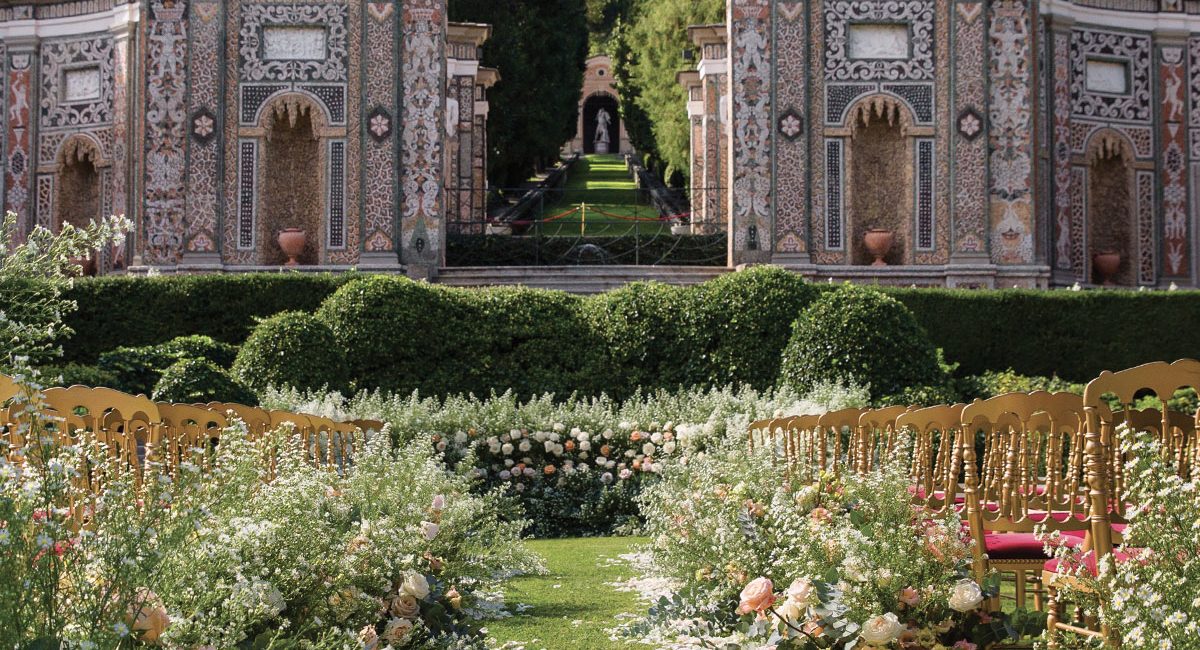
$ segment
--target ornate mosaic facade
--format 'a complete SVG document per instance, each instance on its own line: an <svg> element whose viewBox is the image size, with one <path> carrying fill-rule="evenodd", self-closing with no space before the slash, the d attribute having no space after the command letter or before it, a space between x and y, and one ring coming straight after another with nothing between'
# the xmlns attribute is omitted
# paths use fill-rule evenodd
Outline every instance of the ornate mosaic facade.
<svg viewBox="0 0 1200 650"><path fill-rule="evenodd" d="M489 32L487 26L448 24L444 0L141 0L99 0L90 2L16 2L0 8L0 55L5 83L0 84L3 208L17 213L24 230L36 225L55 228L109 214L126 214L137 226L125 249L101 253L104 268L149 268L184 271L274 269L286 261L276 237L284 229L301 228L307 236L301 263L328 268L367 266L426 275L441 265L447 206L453 206L455 219L482 219L485 181L486 86L495 82L495 71L480 73L477 50Z"/></svg>
<svg viewBox="0 0 1200 650"><path fill-rule="evenodd" d="M709 169L709 160L729 162L718 185L727 185L732 263L771 261L819 278L863 279L898 284L969 286L1038 286L1106 283L1129 286L1197 285L1200 212L1200 2L1160 0L818 0L729 0L725 25L692 29L710 33L699 69L729 71L721 99L731 105L729 150L709 152L702 128L693 128L693 169ZM896 239L881 268L863 244L867 230L890 230ZM1121 258L1116 273L1102 271L1094 260ZM705 107L693 100L688 109L703 122ZM719 62L706 56L720 50Z"/></svg>

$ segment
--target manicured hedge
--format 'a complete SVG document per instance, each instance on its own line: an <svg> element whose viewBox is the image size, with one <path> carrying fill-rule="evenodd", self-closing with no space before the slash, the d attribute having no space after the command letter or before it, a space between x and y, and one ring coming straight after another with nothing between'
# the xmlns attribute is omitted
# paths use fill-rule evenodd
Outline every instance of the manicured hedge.
<svg viewBox="0 0 1200 650"><path fill-rule="evenodd" d="M64 342L66 362L94 364L101 353L120 347L159 344L183 335L203 334L238 345L249 336L257 318L292 310L321 314L333 329L358 386L431 393L514 389L523 395L551 391L565 397L571 390L621 397L637 389L746 382L762 387L774 382L794 318L830 285L806 283L781 269L759 267L689 289L637 284L591 298L527 289L459 290L390 278L355 275L267 274L104 278L79 282L71 292L80 309L67 318L76 335ZM967 376L1011 369L1023 375L1058 376L1069 381L1086 381L1105 369L1118 369L1150 361L1200 356L1195 330L1200 321L1200 291L1170 292L883 289L910 308L935 345ZM343 286L337 299L325 301Z"/></svg>
<svg viewBox="0 0 1200 650"><path fill-rule="evenodd" d="M66 322L76 333L64 343L64 362L95 363L101 353L120 347L133 347L159 344L183 335L204 334L223 342L241 344L255 326L254 317L267 317L286 310L315 311L330 294L355 275L262 273L252 274L159 276L155 277L109 277L79 280L66 296L78 302L78 310L67 315Z"/></svg>

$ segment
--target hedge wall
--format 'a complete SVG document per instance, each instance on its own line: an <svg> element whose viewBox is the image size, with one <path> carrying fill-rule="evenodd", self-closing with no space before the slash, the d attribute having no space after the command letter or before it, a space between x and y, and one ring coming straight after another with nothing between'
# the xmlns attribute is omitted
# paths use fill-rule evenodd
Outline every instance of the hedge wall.
<svg viewBox="0 0 1200 650"><path fill-rule="evenodd" d="M202 334L224 342L239 344L246 339L254 326L256 317L266 317L287 310L315 311L330 294L355 275L259 273L253 274L156 276L152 277L105 277L78 281L66 295L77 302L79 309L68 315L65 322L76 332L70 339L63 341L64 361L93 364L101 353L120 347L132 347L159 344L183 335Z"/></svg>
<svg viewBox="0 0 1200 650"><path fill-rule="evenodd" d="M387 305L371 299L352 307L373 320L354 333L375 346L363 362L373 364L384 384L435 392L450 385L485 393L484 387L514 387L519 392L553 390L562 394L571 387L618 396L634 389L746 382L762 387L773 380L795 316L829 285L802 283L796 275L772 268L756 268L692 288L673 288L638 283L598 297L585 298L525 289L460 290L388 280L382 289ZM1117 369L1155 360L1200 356L1195 330L1200 321L1200 291L1157 292L886 289L910 308L949 361L961 363L960 375L1012 368L1023 375L1058 375L1067 380L1086 381L1105 369ZM217 340L241 344L254 326L256 318L291 310L315 313L338 288L361 276L294 273L106 278L78 282L71 292L80 309L67 318L76 335L64 342L65 362L94 363L100 353L119 347L157 344L187 334L206 334Z"/></svg>

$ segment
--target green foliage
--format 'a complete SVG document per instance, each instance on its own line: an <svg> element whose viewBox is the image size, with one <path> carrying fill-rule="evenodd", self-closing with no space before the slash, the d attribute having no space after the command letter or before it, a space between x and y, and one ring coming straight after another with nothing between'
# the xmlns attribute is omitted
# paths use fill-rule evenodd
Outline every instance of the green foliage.
<svg viewBox="0 0 1200 650"><path fill-rule="evenodd" d="M968 400L976 398L986 399L1007 393L1040 391L1057 392L1069 392L1082 395L1084 384L1065 381L1055 376L1046 377L1020 375L1010 368L1003 371L984 373L980 375L968 377L963 380L963 399Z"/></svg>
<svg viewBox="0 0 1200 650"><path fill-rule="evenodd" d="M165 369L154 388L152 396L154 400L181 403L206 403L211 401L230 402L251 405L257 404L257 398L252 391L235 380L229 373L208 360L191 358L177 361Z"/></svg>
<svg viewBox="0 0 1200 650"><path fill-rule="evenodd" d="M666 177L674 170L686 176L689 172L690 128L686 114L679 108L687 103L686 91L676 80L676 73L687 64L682 58L682 51L694 49L686 31L690 25L719 23L723 20L726 4L724 0L640 0L627 30L622 29L619 35L624 42L619 47L629 47L616 62L617 68L628 67L627 77L618 75L618 79L627 79L634 90L635 102L647 116L652 132L654 148L647 150L667 164Z"/></svg>
<svg viewBox="0 0 1200 650"><path fill-rule="evenodd" d="M155 345L186 335L201 334L222 342L240 344L254 328L254 317L267 317L286 310L313 311L340 286L357 276L353 274L254 273L162 276L150 277L112 276L77 281L63 296L79 305L78 310L66 316L66 323L74 332L69 338L60 337L66 361L94 363L100 354L124 346L133 347Z"/></svg>
<svg viewBox="0 0 1200 650"><path fill-rule="evenodd" d="M345 358L339 349L331 328L313 314L302 312L284 312L262 321L243 345L233 366L233 375L246 386L260 392L271 386L282 387L286 386L306 390L325 388L332 390L345 390L348 385Z"/></svg>
<svg viewBox="0 0 1200 650"><path fill-rule="evenodd" d="M84 365L75 363L68 363L63 365L43 366L40 370L46 386L66 386L81 385L91 387L104 387L119 388L120 382L115 374L95 366Z"/></svg>
<svg viewBox="0 0 1200 650"><path fill-rule="evenodd" d="M561 146L575 134L579 99L588 47L587 16L582 3L557 0L450 0L449 9L450 20L485 23L493 25L492 37L483 45L482 64L500 69L501 79L489 92L491 108L488 119L489 171L493 186L504 188L515 187L524 182L536 168L557 159Z"/></svg>
<svg viewBox="0 0 1200 650"><path fill-rule="evenodd" d="M936 349L911 313L903 304L875 289L846 284L818 298L797 319L782 361L780 382L804 393L818 383L836 377L859 384L867 384L875 400L883 403L914 386L934 386L946 384L949 379L940 365Z"/></svg>
<svg viewBox="0 0 1200 650"><path fill-rule="evenodd" d="M38 225L21 240L16 213L7 212L0 226L0 342L5 352L0 357L0 370L13 371L18 357L33 365L43 364L62 355L61 340L74 332L64 320L78 306L68 293L80 268L78 261L109 245L117 246L123 242L125 232L132 229L132 223L122 217L110 217L81 229L65 223L57 234Z"/></svg>
<svg viewBox="0 0 1200 650"><path fill-rule="evenodd" d="M133 347L121 347L101 354L96 367L113 376L115 383L110 386L132 394L150 394L166 369L174 363L184 358L196 358L205 359L223 368L230 367L237 352L236 346L220 342L202 334L178 337L160 345Z"/></svg>

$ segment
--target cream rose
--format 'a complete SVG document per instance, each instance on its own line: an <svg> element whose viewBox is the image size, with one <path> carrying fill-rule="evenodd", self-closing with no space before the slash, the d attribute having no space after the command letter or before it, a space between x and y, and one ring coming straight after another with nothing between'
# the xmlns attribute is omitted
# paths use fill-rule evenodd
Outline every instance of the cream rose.
<svg viewBox="0 0 1200 650"><path fill-rule="evenodd" d="M438 512L444 510L446 501L445 496L441 494L438 494L433 497L431 507L432 510Z"/></svg>
<svg viewBox="0 0 1200 650"><path fill-rule="evenodd" d="M392 618L387 624L381 637L384 642L397 645L405 639L414 627L413 623L407 619L401 618Z"/></svg>
<svg viewBox="0 0 1200 650"><path fill-rule="evenodd" d="M951 608L960 612L968 612L974 610L983 601L984 597L981 589L975 581L968 579L963 579L956 584L949 599L948 603Z"/></svg>
<svg viewBox="0 0 1200 650"><path fill-rule="evenodd" d="M906 628L898 619L894 613L875 616L864 623L860 633L865 642L872 645L880 645L887 644L897 639Z"/></svg>
<svg viewBox="0 0 1200 650"><path fill-rule="evenodd" d="M406 594L402 594L392 598L389 607L389 611L393 616L401 618L412 619L416 618L420 612L418 602L414 596Z"/></svg>
<svg viewBox="0 0 1200 650"><path fill-rule="evenodd" d="M440 526L437 524L432 522L422 521L421 523L422 533L427 541L431 541L436 538L440 530Z"/></svg>
<svg viewBox="0 0 1200 650"><path fill-rule="evenodd" d="M426 579L421 573L410 573L405 578L400 588L400 592L411 596L417 599L424 599L430 594L430 589Z"/></svg>
<svg viewBox="0 0 1200 650"><path fill-rule="evenodd" d="M752 611L761 614L773 605L775 601L773 583L769 578L760 577L753 580L741 591L739 605L736 612L743 615Z"/></svg>
<svg viewBox="0 0 1200 650"><path fill-rule="evenodd" d="M786 592L789 600L800 606L805 607L813 603L815 599L815 588L812 582L806 578L798 578L791 584Z"/></svg>

